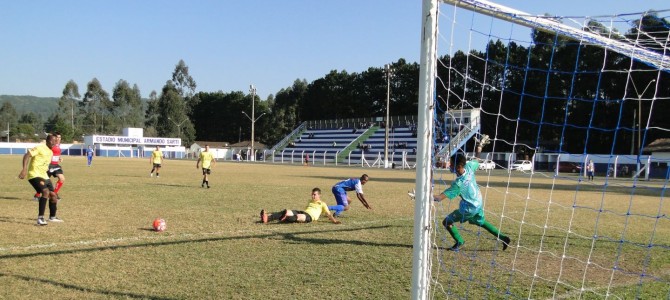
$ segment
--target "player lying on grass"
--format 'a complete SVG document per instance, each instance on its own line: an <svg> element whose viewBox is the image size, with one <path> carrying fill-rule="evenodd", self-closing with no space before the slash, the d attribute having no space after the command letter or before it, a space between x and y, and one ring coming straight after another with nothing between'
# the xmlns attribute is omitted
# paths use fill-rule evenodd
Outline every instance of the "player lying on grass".
<svg viewBox="0 0 670 300"><path fill-rule="evenodd" d="M317 187L312 190L311 199L304 211L286 209L282 211L269 214L263 209L260 213L261 221L266 224L271 221L289 222L308 223L315 221L317 221L322 214L326 215L330 221L336 224L340 224L341 222L331 215L331 214L326 203L321 200L321 190Z"/></svg>
<svg viewBox="0 0 670 300"><path fill-rule="evenodd" d="M447 198L451 200L459 196L461 197L458 208L451 213L444 219L443 224L456 242L449 250L456 251L460 249L464 242L457 228L453 223L457 222L463 223L467 221L483 228L503 242L502 250L505 251L510 243L510 238L501 233L495 226L487 222L484 216L482 196L478 185L475 179L475 172L478 168L478 164L477 160L466 161L465 155L457 154L451 160L452 171L457 174L457 178L452 182L451 186L438 195L434 195L434 201L438 202Z"/></svg>

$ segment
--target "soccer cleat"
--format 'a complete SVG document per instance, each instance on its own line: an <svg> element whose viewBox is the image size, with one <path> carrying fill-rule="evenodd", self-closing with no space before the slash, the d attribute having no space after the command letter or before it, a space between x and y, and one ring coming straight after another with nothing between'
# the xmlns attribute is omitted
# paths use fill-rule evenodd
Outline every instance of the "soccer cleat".
<svg viewBox="0 0 670 300"><path fill-rule="evenodd" d="M415 200L415 191L413 188L413 190L408 192L408 196L410 197L410 200Z"/></svg>
<svg viewBox="0 0 670 300"><path fill-rule="evenodd" d="M150 177L153 177L153 173L150 173Z"/></svg>
<svg viewBox="0 0 670 300"><path fill-rule="evenodd" d="M503 243L502 250L505 251L508 247L511 242L511 239L509 237L505 236L501 238L501 239Z"/></svg>
<svg viewBox="0 0 670 300"><path fill-rule="evenodd" d="M465 243L461 243L457 242L451 247L447 249L450 251L459 251L463 245Z"/></svg>
<svg viewBox="0 0 670 300"><path fill-rule="evenodd" d="M37 225L43 226L48 224L44 219L43 217L39 217L37 220Z"/></svg>
<svg viewBox="0 0 670 300"><path fill-rule="evenodd" d="M161 176L157 175L156 174L156 178L159 178Z"/></svg>
<svg viewBox="0 0 670 300"><path fill-rule="evenodd" d="M204 184L205 183L201 184L201 188L204 188Z"/></svg>
<svg viewBox="0 0 670 300"><path fill-rule="evenodd" d="M40 197L35 196L33 199L35 201L39 201Z"/></svg>
<svg viewBox="0 0 670 300"><path fill-rule="evenodd" d="M268 216L264 209L262 211L261 209L260 215L261 221L265 224L269 223L268 222Z"/></svg>
<svg viewBox="0 0 670 300"><path fill-rule="evenodd" d="M207 186L208 190L210 187L208 184Z"/></svg>
<svg viewBox="0 0 670 300"><path fill-rule="evenodd" d="M63 220L55 216L54 217L50 217L49 220L51 222L61 223L64 222Z"/></svg>

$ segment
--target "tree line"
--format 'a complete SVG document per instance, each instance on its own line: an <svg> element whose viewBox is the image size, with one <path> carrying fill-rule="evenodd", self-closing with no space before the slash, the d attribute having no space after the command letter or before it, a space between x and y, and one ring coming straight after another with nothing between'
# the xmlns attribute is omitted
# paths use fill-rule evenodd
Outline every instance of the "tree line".
<svg viewBox="0 0 670 300"><path fill-rule="evenodd" d="M495 151L542 151L573 153L629 153L638 140L636 135L643 132L644 145L658 138L666 137L670 121L662 115L670 109L670 80L668 72L597 46L582 44L570 38L533 30L531 46L523 46L514 42L490 41L483 50L460 51L438 58L437 108L440 114L450 109L481 108L482 132L506 141L515 141L516 146L505 143L494 144ZM67 82L58 103L58 109L44 124L44 131L59 131L67 142L89 134L119 134L124 127L143 127L146 136L179 137L186 146L197 140L234 142L250 139L252 101L255 108L255 138L266 145L274 145L303 121L366 117L382 117L386 116L387 84L390 84L389 109L392 115L417 115L419 65L400 59L390 65L390 79L385 67L371 67L360 73L334 70L310 83L301 78L265 99L247 91L196 92L197 85L184 61L180 60L160 92L152 91L146 101L142 99L139 87L120 79L109 94L95 77L89 82L82 96L75 81ZM649 13L637 21L627 33L610 32L602 24L592 21L583 29L626 42L633 40L651 50L668 55L669 21ZM18 116L12 106L5 102L0 109L0 124L9 123L13 133L38 132L39 120L35 114L28 113ZM651 129L642 131L635 124Z"/></svg>

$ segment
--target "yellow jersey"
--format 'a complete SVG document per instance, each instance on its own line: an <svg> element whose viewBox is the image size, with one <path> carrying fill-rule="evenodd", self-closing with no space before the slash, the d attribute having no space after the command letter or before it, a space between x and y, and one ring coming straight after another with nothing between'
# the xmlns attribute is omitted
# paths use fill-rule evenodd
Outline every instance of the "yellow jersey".
<svg viewBox="0 0 670 300"><path fill-rule="evenodd" d="M313 221L317 221L321 215L321 214L325 212L326 214L329 210L327 205L325 202L321 201L310 200L306 209L305 208L305 213L309 214L311 216L312 220Z"/></svg>
<svg viewBox="0 0 670 300"><path fill-rule="evenodd" d="M210 168L212 160L214 159L212 152L208 151L201 151L200 154L199 158L202 164L202 168L205 169L206 169Z"/></svg>
<svg viewBox="0 0 670 300"><path fill-rule="evenodd" d="M27 175L27 179L39 178L48 179L49 177L47 173L51 160L53 153L51 149L44 144L39 144L33 148L28 150L31 156L31 162L29 163L29 167Z"/></svg>
<svg viewBox="0 0 670 300"><path fill-rule="evenodd" d="M160 164L162 163L162 159L163 155L161 151L159 150L154 150L152 153L152 160L154 164Z"/></svg>

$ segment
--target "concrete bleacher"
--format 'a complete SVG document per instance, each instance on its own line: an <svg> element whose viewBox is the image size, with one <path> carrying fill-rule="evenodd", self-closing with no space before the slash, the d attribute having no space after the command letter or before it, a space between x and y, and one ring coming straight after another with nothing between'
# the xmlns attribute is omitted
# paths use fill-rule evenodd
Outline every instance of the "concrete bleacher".
<svg viewBox="0 0 670 300"><path fill-rule="evenodd" d="M366 162L371 165L380 157L383 158L385 139L385 127L373 127L374 132L366 138L361 139L369 128L305 129L300 135L289 142L285 148L275 151L274 161L279 161L295 163L302 162L305 155L309 155L311 163L334 163L337 157L338 163L346 163L357 164ZM389 161L398 164L403 163L403 151L407 162L415 162L417 141L415 129L411 126L393 127L389 132Z"/></svg>
<svg viewBox="0 0 670 300"><path fill-rule="evenodd" d="M310 160L331 162L335 161L336 155L352 144L351 143L357 139L367 130L364 129L342 128L336 129L307 129L300 134L298 138L291 140L285 148L281 149L275 153L275 160L301 161L306 154L310 155Z"/></svg>
<svg viewBox="0 0 670 300"><path fill-rule="evenodd" d="M397 165L403 163L403 152L406 163L414 163L416 159L417 138L416 133L416 127L412 126L401 126L389 128L388 151L388 161ZM386 137L386 129L381 127L363 142L365 150L359 148L351 152L349 156L352 161L362 162L361 156L364 156L366 162L371 165L384 159L384 152Z"/></svg>

